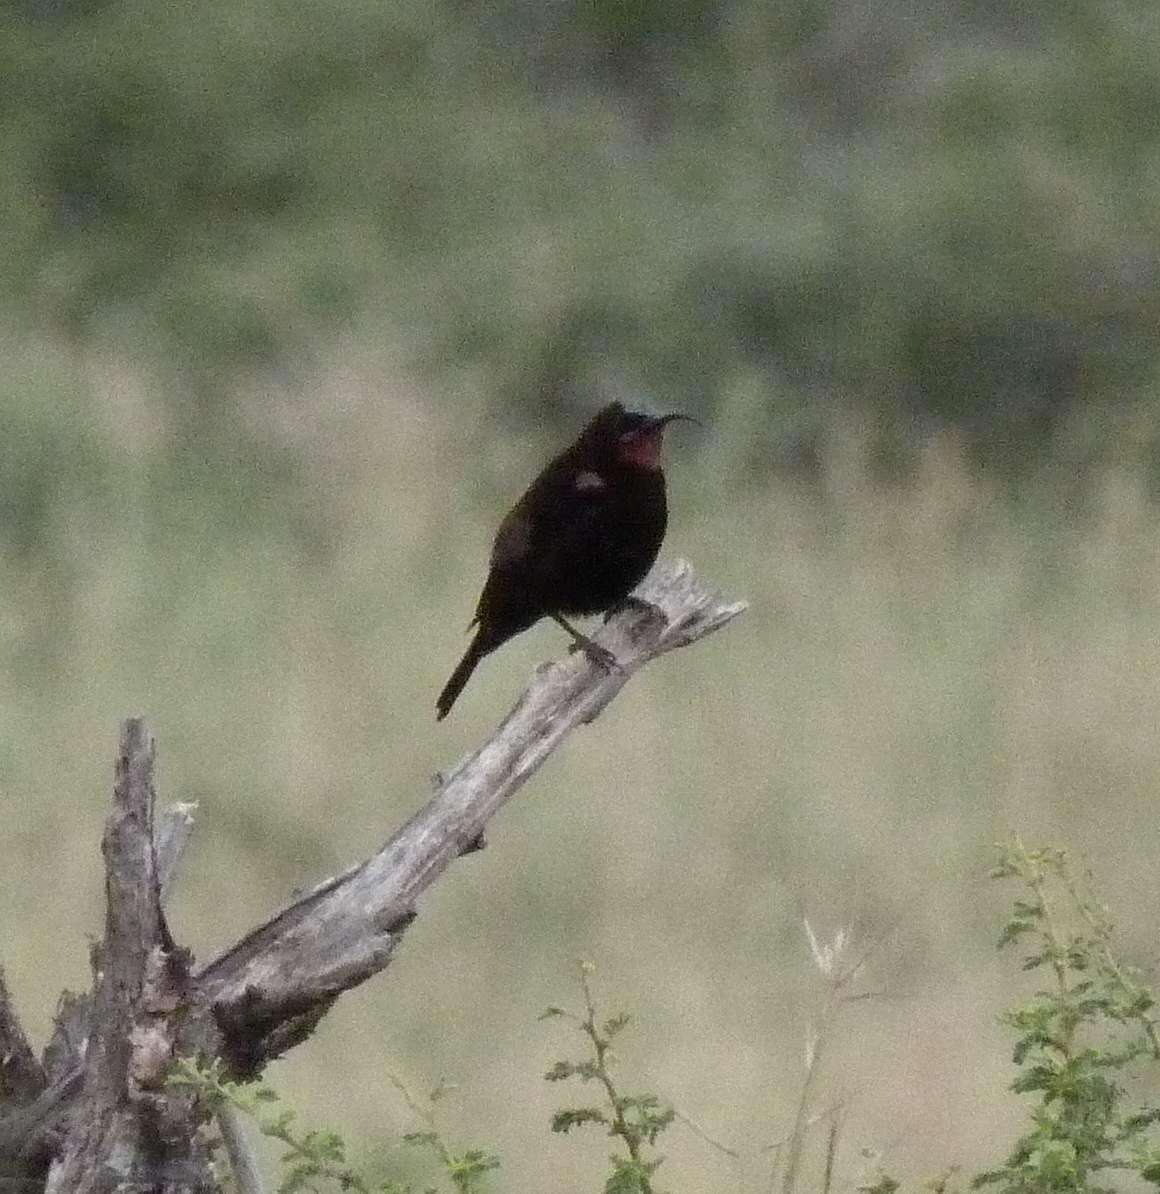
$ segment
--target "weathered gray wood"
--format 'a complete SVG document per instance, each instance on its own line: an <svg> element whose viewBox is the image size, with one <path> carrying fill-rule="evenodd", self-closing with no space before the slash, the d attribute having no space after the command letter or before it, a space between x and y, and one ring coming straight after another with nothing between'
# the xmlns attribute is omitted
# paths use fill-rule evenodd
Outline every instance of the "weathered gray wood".
<svg viewBox="0 0 1160 1194"><path fill-rule="evenodd" d="M686 562L659 568L636 594L653 609L630 608L616 616L597 638L614 652L621 666L607 673L578 654L561 663L543 666L495 735L440 781L436 796L367 861L317 886L206 966L195 978L203 997L214 1006L238 1071L251 1071L307 1034L338 994L385 968L414 913L418 897L457 857L477 843L487 822L539 767L572 730L596 717L636 671L654 658L713 633L743 611L745 603L724 601L701 585Z"/></svg>
<svg viewBox="0 0 1160 1194"><path fill-rule="evenodd" d="M113 808L102 840L106 866L106 920L84 1064L84 1084L72 1113L62 1155L51 1169L46 1189L55 1194L103 1194L122 1189L150 1190L160 1194L206 1194L215 1189L197 1132L196 1111L189 1097L164 1086L189 1001L188 958L175 948L162 914L153 835L153 746L140 719L125 722L117 761Z"/></svg>
<svg viewBox="0 0 1160 1194"><path fill-rule="evenodd" d="M46 1084L45 1074L31 1047L12 1003L3 968L0 966L0 1108L27 1104L36 1098L43 1090Z"/></svg>
<svg viewBox="0 0 1160 1194"><path fill-rule="evenodd" d="M194 814L198 807L196 802L179 802L167 807L154 825L155 853L155 862L161 905L165 906L180 861L194 829Z"/></svg>
<svg viewBox="0 0 1160 1194"><path fill-rule="evenodd" d="M54 1019L54 1032L44 1052L44 1069L50 1080L55 1081L79 1065L87 1039L92 997L90 993L78 994L66 990L61 993ZM194 828L195 803L177 803L168 807L154 820L155 862L158 887L162 908L165 904L179 863ZM97 969L97 958L93 958L93 970Z"/></svg>
<svg viewBox="0 0 1160 1194"><path fill-rule="evenodd" d="M0 1173L12 1180L18 1177L30 1186L44 1177L49 1159L57 1151L63 1138L63 1118L83 1086L83 1061L87 1045L93 994L63 991L58 1001L52 1036L43 1053L43 1076L49 1085L37 1092L37 1098L19 1100L0 1098ZM166 809L154 824L157 879L162 905L193 827L194 804L177 804ZM100 948L94 948L92 962L95 980L99 969Z"/></svg>
<svg viewBox="0 0 1160 1194"><path fill-rule="evenodd" d="M713 633L745 609L744 602L726 602L701 586L686 562L659 568L636 594L648 605L619 613L597 637L620 661L616 670L605 672L581 655L543 667L491 740L438 780L434 797L371 858L318 885L190 977L185 970L186 956L172 944L161 910L161 880L171 874L163 841L152 849L152 747L139 720L125 723L113 809L105 836L108 908L87 1046L76 1042L84 1014L61 1016L73 1044L63 1052L73 1066L53 1065L52 1084L30 1106L0 1120L0 1158L56 1147L62 1113L71 1112L62 1158L50 1174L49 1191L105 1191L120 1182L173 1194L210 1189L195 1130L196 1107L159 1083L171 1056L200 1052L223 1056L234 1076L248 1076L307 1036L339 995L386 967L423 891L459 856L481 846L486 823L575 727L593 720L638 669L654 658ZM181 812L171 823L182 844L190 824Z"/></svg>
<svg viewBox="0 0 1160 1194"><path fill-rule="evenodd" d="M92 1001L90 993L79 994L66 990L60 994L54 1016L53 1032L43 1056L44 1068L49 1080L54 1083L79 1066L83 1058L88 1036L88 1024Z"/></svg>
<svg viewBox="0 0 1160 1194"><path fill-rule="evenodd" d="M0 967L0 1115L24 1114L43 1092L48 1080L43 1068L36 1059L11 1000L4 973ZM9 1157L0 1152L0 1190L17 1189L43 1170L44 1158L27 1160L17 1157Z"/></svg>
<svg viewBox="0 0 1160 1194"><path fill-rule="evenodd" d="M237 1194L264 1194L266 1186L263 1180L260 1159L251 1139L245 1113L225 1102L217 1111L217 1122L228 1158Z"/></svg>

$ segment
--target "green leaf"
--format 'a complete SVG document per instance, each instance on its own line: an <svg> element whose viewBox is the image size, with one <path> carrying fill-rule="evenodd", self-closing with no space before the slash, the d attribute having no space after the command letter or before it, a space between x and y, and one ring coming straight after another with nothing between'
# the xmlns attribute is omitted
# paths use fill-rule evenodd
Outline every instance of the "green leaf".
<svg viewBox="0 0 1160 1194"><path fill-rule="evenodd" d="M629 1159L612 1156L613 1172L604 1187L605 1194L642 1194L649 1189L649 1178L657 1165L647 1166Z"/></svg>
<svg viewBox="0 0 1160 1194"><path fill-rule="evenodd" d="M1002 949L1014 942L1023 935L1031 931L1033 926L1023 921L1011 920L1003 928L997 942L997 948Z"/></svg>
<svg viewBox="0 0 1160 1194"><path fill-rule="evenodd" d="M855 1188L862 1194L891 1194L900 1189L900 1182L885 1174L879 1177L874 1183L862 1185Z"/></svg>
<svg viewBox="0 0 1160 1194"><path fill-rule="evenodd" d="M631 1015L628 1013L622 1013L607 1020L603 1026L602 1031L605 1037L609 1039L613 1038L627 1026L631 1021Z"/></svg>
<svg viewBox="0 0 1160 1194"><path fill-rule="evenodd" d="M610 1122L601 1108L587 1107L560 1110L554 1113L551 1120L551 1128L553 1132L566 1134L573 1128L589 1123L607 1126Z"/></svg>

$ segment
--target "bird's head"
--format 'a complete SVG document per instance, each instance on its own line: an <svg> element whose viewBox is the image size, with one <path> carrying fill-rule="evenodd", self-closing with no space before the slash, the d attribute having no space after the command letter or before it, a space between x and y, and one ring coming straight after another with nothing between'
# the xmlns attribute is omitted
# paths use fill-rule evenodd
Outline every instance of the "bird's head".
<svg viewBox="0 0 1160 1194"><path fill-rule="evenodd" d="M615 462L637 468L652 471L660 468L664 429L671 422L680 420L698 423L696 419L680 413L673 413L657 416L626 410L620 402L613 402L598 412L580 437L590 442Z"/></svg>

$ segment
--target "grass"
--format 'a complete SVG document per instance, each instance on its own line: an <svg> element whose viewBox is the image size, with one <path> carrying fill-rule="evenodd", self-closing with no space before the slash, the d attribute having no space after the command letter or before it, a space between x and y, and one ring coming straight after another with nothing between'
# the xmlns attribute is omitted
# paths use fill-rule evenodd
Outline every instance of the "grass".
<svg viewBox="0 0 1160 1194"><path fill-rule="evenodd" d="M1136 968L1124 963L1109 911L1096 894L1092 876L1060 847L1029 848L1017 837L995 847L991 878L1017 884L997 946L1020 953L1023 972L1040 976L1036 990L1019 995L999 1019L1014 1035L1012 1090L1022 1097L1014 1145L995 1142L1004 1159L968 1177L960 1164L948 1159L915 1188L940 1192L997 1187L1006 1194L1113 1194L1122 1186L1160 1186L1160 1110L1153 1093L1160 1052L1155 995ZM881 943L859 941L847 927L824 939L802 918L820 996L805 1031L803 1073L792 1125L784 1136L758 1147L751 1140L730 1148L669 1102L650 1091L630 1093L619 1073L620 1045L634 1017L625 1011L610 1014L595 1001L592 962L578 962L581 1010L552 1005L539 1017L569 1028L570 1056L556 1057L543 1076L569 1101L552 1112L551 1130L566 1135L596 1131L613 1145L604 1194L656 1194L671 1128L678 1127L712 1150L729 1171L717 1179L717 1187L794 1194L800 1189L854 1188L867 1194L895 1194L904 1186L883 1164L880 1150L862 1148L851 1166L842 1138L852 1107L863 1095L840 1087L841 1069L822 1063L837 1026L855 1006L888 994L864 987L863 971ZM376 1181L348 1164L349 1145L333 1130L304 1129L268 1083L239 1086L223 1079L219 1061L179 1058L169 1081L200 1090L219 1122L236 1175L256 1168L236 1113L249 1115L264 1138L281 1143L280 1192L336 1190L412 1194L398 1176L410 1172L416 1145L427 1151L428 1173L444 1184L423 1186L427 1194L450 1187L465 1194L491 1187L486 1177L502 1167L502 1158L482 1147L464 1149L446 1140L437 1108L450 1088L441 1080L426 1100L417 1099L395 1074L387 1075L419 1128L378 1144L384 1177ZM543 1156L541 1185L551 1184L556 1161ZM743 1174L762 1168L757 1180Z"/></svg>
<svg viewBox="0 0 1160 1194"><path fill-rule="evenodd" d="M1009 833L1071 842L1089 857L1122 921L1128 961L1147 959L1156 918L1154 805L1160 772L1160 553L1143 472L1115 464L1066 505L1050 484L1016 502L973 474L953 440L931 442L911 483L879 489L865 439L856 428L833 436L821 493L777 480L745 486L725 467L712 433L677 450L668 549L753 607L726 635L648 670L594 726L576 737L490 831L488 851L461 862L424 902L400 957L385 977L343 1001L316 1037L270 1075L308 1121L335 1123L349 1139L375 1139L407 1120L387 1069L417 1088L444 1072L463 1086L446 1128L457 1139L486 1139L504 1159L505 1189L538 1190L553 1092L540 1089L536 1013L559 996L559 976L575 955L600 958L612 1004L640 1012L624 1063L716 1137L764 1141L792 1122L800 1085L802 1030L817 1002L816 975L799 939L803 912L824 941L850 922L890 945L888 970L866 976L888 993L842 1017L827 1055L842 1086L875 1094L850 1102L842 1140L877 1151L892 1174L927 1175L953 1157L970 1170L991 1162L1012 1110L999 1009L1008 980L991 947L1003 901L986 881L988 843ZM282 517L230 526L228 507L180 485L160 504L146 445L118 462L101 511L79 499L54 506L47 528L57 565L9 566L1 594L0 783L11 826L0 847L7 906L0 951L26 1020L43 1037L59 987L86 985L86 935L99 931L100 838L118 718L143 711L159 740L162 798L200 801L199 830L173 899L174 931L204 958L304 884L371 850L427 793L429 775L469 750L507 709L533 664L563 650L557 634L539 627L487 662L448 722L436 727L430 703L458 655L497 516L534 470L543 449L532 432L482 454L486 426L451 420L383 363L354 361L320 381L315 403L267 403L261 415L303 460ZM665 1187L713 1191L722 1171L703 1146L676 1132L666 1142ZM596 1133L548 1144L563 1189L580 1188L607 1158ZM110 372L94 382L120 440L112 395L135 392ZM321 541L299 531L312 518L327 530Z"/></svg>

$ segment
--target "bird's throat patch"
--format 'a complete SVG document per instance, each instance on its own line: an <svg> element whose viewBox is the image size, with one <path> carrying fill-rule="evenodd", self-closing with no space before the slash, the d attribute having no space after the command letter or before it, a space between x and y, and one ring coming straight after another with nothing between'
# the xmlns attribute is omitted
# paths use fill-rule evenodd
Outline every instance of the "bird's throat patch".
<svg viewBox="0 0 1160 1194"><path fill-rule="evenodd" d="M622 439L618 447L618 457L623 462L646 470L655 471L661 467L661 453L663 438L663 428L657 427L631 434Z"/></svg>

